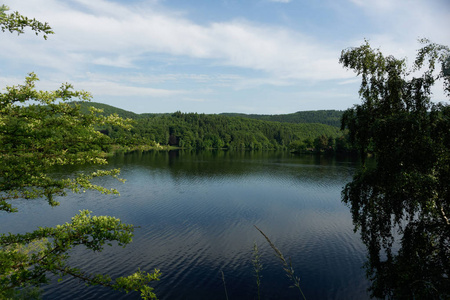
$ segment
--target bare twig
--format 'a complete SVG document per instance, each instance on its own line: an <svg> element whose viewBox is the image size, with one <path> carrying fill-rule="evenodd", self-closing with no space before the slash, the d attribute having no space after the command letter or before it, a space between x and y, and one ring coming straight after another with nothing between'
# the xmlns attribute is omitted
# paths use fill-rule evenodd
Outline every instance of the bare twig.
<svg viewBox="0 0 450 300"><path fill-rule="evenodd" d="M222 270L221 271L223 284L224 286L226 298L226 300L228 300L227 288L226 287L224 274Z"/></svg>
<svg viewBox="0 0 450 300"><path fill-rule="evenodd" d="M300 287L300 278L294 275L294 270L292 264L291 259L289 259L289 264L282 253L272 242L267 236L264 232L255 225L254 226L265 238L271 247L275 252L277 257L279 258L283 265L283 268L286 273L287 277L292 281L295 287L297 287L302 296L304 300L306 300L306 298L302 291Z"/></svg>

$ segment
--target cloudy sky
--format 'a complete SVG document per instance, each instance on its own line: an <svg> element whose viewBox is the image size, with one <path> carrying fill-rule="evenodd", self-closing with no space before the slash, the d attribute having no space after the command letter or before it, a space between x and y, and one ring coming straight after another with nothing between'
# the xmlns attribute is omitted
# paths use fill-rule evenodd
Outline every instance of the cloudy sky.
<svg viewBox="0 0 450 300"><path fill-rule="evenodd" d="M22 82L27 73L34 71L41 80L38 87L42 89L57 89L63 81L71 83L78 89L90 91L94 101L108 104L139 113L148 112L172 112L177 111L207 113L235 112L267 114L277 114L308 110L333 109L344 110L359 102L357 93L359 82L354 73L343 69L338 62L341 50L361 45L365 39L385 53L400 57L408 57L411 63L419 46L416 39L426 37L437 43L450 45L450 5L448 0L30 0L0 0L14 11L50 23L55 33L46 40L31 33L23 35L0 33L0 88ZM445 100L440 88L434 94L436 100Z"/></svg>

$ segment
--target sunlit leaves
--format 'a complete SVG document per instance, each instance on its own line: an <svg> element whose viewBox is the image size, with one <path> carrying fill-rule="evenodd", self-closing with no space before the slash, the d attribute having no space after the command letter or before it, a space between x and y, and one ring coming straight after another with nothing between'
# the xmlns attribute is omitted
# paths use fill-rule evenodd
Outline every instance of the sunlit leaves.
<svg viewBox="0 0 450 300"><path fill-rule="evenodd" d="M0 5L0 28L3 32L8 31L12 33L15 32L18 34L22 34L25 32L25 28L30 28L37 35L42 32L44 39L47 39L48 35L54 33L48 23L43 23L35 19L31 19L18 13L19 12L7 13L10 9L5 5Z"/></svg>
<svg viewBox="0 0 450 300"><path fill-rule="evenodd" d="M112 279L109 275L97 274L92 274L82 271L78 268L68 266L66 262L69 257L69 250L79 245L93 251L102 251L105 244L109 245L114 240L120 247L131 243L134 229L132 225L124 224L117 218L106 216L92 216L91 212L84 210L72 218L71 222L59 225L54 228L42 227L32 232L24 234L0 234L0 292L0 296L6 296L8 292L15 288L31 285L37 285L47 282L45 274L50 272L62 277L69 275L77 278L91 285L102 285L126 292L133 291L140 291L144 299L157 298L148 285L151 281L159 280L160 274L159 270L155 270L151 273L139 271L129 276Z"/></svg>
<svg viewBox="0 0 450 300"><path fill-rule="evenodd" d="M115 115L106 117L98 115L94 108L87 114L80 112L80 105L69 105L69 101L90 101L91 95L87 92L74 90L71 84L66 83L54 91L40 91L35 89L35 83L39 78L31 72L22 85L5 87L6 92L0 94L0 213L18 211L11 203L14 199L24 199L45 198L52 207L60 204L54 197L66 195L66 191L79 192L95 190L105 193L119 193L114 189L107 189L94 183L95 178L103 176L111 176L118 179L119 170L100 170L88 173L81 172L57 174L54 168L64 166L94 164L106 164L103 153L110 145L110 139L96 130L97 126L112 125L130 129L130 121L121 119ZM69 266L67 262L72 248L82 245L85 249L93 251L102 251L105 244L110 245L114 242L123 247L132 241L134 226L124 224L117 218L106 216L92 216L90 211L81 211L70 222L53 228L41 227L33 232L22 234L0 234L0 299L22 298L27 299L40 297L37 288L48 282L48 275L52 273L63 277L68 275L79 279L90 285L100 285L127 292L132 291L139 291L144 299L156 298L152 288L147 285L152 281L159 280L159 269L150 273L139 271L129 276L113 279L108 275L87 273L76 267ZM3 32L7 31L22 34L28 28L47 39L47 35L53 33L49 25L21 15L17 12L8 14L9 7L0 5L0 27Z"/></svg>
<svg viewBox="0 0 450 300"><path fill-rule="evenodd" d="M56 175L54 167L92 164L103 165L107 163L102 153L111 143L110 139L96 130L97 126L108 125L120 126L125 129L130 128L130 121L122 119L116 115L108 116L98 115L99 111L92 108L88 114L81 112L79 104L67 103L74 100L83 101L90 101L90 94L83 91L74 91L70 84L63 84L60 89L53 91L40 91L35 89L36 75L31 73L26 79L24 84L5 88L6 92L0 94L0 210L6 212L17 212L11 203L16 199L26 199L45 198L51 206L59 206L58 196L65 196L68 191L77 193L94 190L107 194L113 193L118 194L116 189L109 189L94 183L97 177L110 176L121 181L118 169L68 173L64 175ZM150 273L139 271L132 275L115 279L103 274L90 274L67 264L70 249L82 245L86 250L101 251L105 244L110 245L114 242L120 246L124 246L131 242L134 227L120 222L117 218L105 216L93 216L87 211L81 211L71 222L52 228L42 228L26 234L1 234L0 239L0 298L11 297L17 293L17 288L26 288L47 283L47 275L52 273L62 277L68 275L79 279L90 285L100 285L123 291L139 291L144 299L156 298L152 288L147 285L151 282L159 279L160 273L156 270Z"/></svg>
<svg viewBox="0 0 450 300"><path fill-rule="evenodd" d="M79 105L70 104L66 102L75 100L86 101L90 99L90 94L83 91L74 91L71 85L63 84L60 89L53 91L39 91L35 89L35 82L39 79L32 72L26 79L24 84L6 88L6 93L0 93L0 141L2 146L0 150L0 191L0 209L10 212L14 210L7 201L16 198L24 198L28 199L46 197L52 206L58 203L53 200L53 196L64 196L67 190L78 192L91 189L106 193L117 193L115 189L109 190L91 183L92 178L103 176L112 176L117 178L118 170L100 171L90 174L76 174L69 178L55 178L49 175L51 168L55 166L93 164L106 164L106 160L102 156L102 151L111 144L110 139L96 130L95 127L107 124L129 128L129 122L114 115L108 117L96 114L97 110L93 109L90 114L85 114L80 111Z"/></svg>

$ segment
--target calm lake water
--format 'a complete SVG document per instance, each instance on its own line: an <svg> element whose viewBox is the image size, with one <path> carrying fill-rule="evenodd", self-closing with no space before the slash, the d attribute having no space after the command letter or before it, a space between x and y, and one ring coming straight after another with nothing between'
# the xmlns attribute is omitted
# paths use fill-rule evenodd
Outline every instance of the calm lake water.
<svg viewBox="0 0 450 300"><path fill-rule="evenodd" d="M94 192L72 195L62 198L60 207L52 208L42 200L18 201L19 214L0 214L0 227L2 232L22 232L32 230L38 226L52 226L66 222L81 209L89 209L96 215L111 215L138 226L133 242L125 248L108 247L101 253L84 252L82 248L74 250L71 261L76 265L89 271L102 271L114 275L129 275L139 269L149 271L159 267L163 275L160 282L154 285L159 299L226 299L222 270L229 299L257 299L257 292L251 259L254 241L258 244L263 265L261 288L262 299L299 299L299 290L288 288L291 284L273 251L254 225L261 228L286 257L290 257L306 299L367 299L368 282L362 268L366 255L365 247L354 232L349 210L341 201L341 189L351 178L358 163L348 158L341 159L311 155L293 155L287 152L136 152L111 158L108 167L121 168L123 177L127 180L124 184L109 178L103 178L98 182L111 188L117 186L122 196L101 195ZM66 279L62 282L45 287L44 299L139 299L139 294L125 294L98 287L85 287L83 283L73 279Z"/></svg>

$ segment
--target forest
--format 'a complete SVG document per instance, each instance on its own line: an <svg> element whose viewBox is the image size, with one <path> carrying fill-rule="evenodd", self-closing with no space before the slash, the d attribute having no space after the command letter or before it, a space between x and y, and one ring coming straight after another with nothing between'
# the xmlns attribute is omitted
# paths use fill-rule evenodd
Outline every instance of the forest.
<svg viewBox="0 0 450 300"><path fill-rule="evenodd" d="M337 110L316 110L314 111L299 111L295 113L287 114L277 114L271 115L251 114L229 113L223 113L220 115L233 116L237 116L247 118L269 121L273 121L291 123L319 123L337 127L340 127L341 123L341 118L344 112Z"/></svg>
<svg viewBox="0 0 450 300"><path fill-rule="evenodd" d="M330 110L298 112L293 114L279 115L212 114L184 113L180 112L161 114L137 114L104 104L92 102L81 102L75 104L80 106L81 111L87 113L90 106L103 110L102 115L116 114L120 117L132 119L132 128L128 130L118 126L104 126L98 129L104 134L110 137L115 144L126 146L153 145L167 145L187 149L242 149L255 150L288 149L295 152L348 152L352 151L346 135L339 129L337 120L342 116L342 112Z"/></svg>

